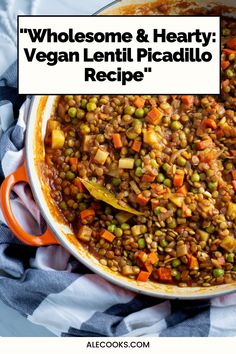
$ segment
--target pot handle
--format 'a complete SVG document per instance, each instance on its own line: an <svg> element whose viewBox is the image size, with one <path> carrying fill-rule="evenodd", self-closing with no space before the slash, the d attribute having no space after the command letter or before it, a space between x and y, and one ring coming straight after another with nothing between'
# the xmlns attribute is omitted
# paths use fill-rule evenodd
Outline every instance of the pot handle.
<svg viewBox="0 0 236 354"><path fill-rule="evenodd" d="M27 176L26 169L25 165L20 166L15 172L9 175L3 182L1 186L0 193L0 201L3 214L8 225L12 232L16 235L18 239L27 244L33 246L40 246L52 244L59 244L58 240L57 240L48 226L46 230L43 234L39 236L35 236L28 233L20 226L14 215L12 211L10 200L10 196L11 190L16 183L21 182L25 182L29 184L29 181Z"/></svg>

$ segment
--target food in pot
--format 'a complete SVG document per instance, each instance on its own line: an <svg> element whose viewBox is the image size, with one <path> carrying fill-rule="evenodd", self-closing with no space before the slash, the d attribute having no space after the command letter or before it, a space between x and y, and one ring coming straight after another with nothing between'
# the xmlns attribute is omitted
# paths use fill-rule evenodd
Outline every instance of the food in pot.
<svg viewBox="0 0 236 354"><path fill-rule="evenodd" d="M182 286L207 286L233 282L236 278L236 90L236 20L222 19L222 92L221 96L175 96L92 96L70 95L60 97L55 114L48 120L45 142L45 175L50 186L52 198L67 222L71 224L75 235L93 255L98 258L101 264L129 278L144 282L149 280Z"/></svg>

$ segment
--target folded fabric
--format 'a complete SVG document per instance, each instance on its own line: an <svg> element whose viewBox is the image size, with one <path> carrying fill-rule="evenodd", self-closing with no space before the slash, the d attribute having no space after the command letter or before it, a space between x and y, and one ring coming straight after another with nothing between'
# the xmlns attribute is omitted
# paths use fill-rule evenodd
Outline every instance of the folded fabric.
<svg viewBox="0 0 236 354"><path fill-rule="evenodd" d="M170 301L138 295L111 284L99 276L92 273L75 259L61 246L50 246L38 248L29 247L18 241L8 228L0 209L0 299L27 317L29 321L42 325L59 336L209 336L234 336L236 332L236 295L230 295L203 301ZM13 172L23 161L24 137L27 121L27 114L31 98L19 97L16 90L16 66L14 62L0 79L0 118L2 135L0 142L0 173L1 179ZM23 183L15 186L12 201L12 208L18 220L26 230L35 234L40 234L43 226L43 221L38 208L31 196L28 186ZM34 8L40 4L36 1L28 2ZM69 2L64 0L59 3L67 6ZM0 44L0 53L5 48ZM9 4L13 2L2 1ZM22 100L24 102L19 110Z"/></svg>

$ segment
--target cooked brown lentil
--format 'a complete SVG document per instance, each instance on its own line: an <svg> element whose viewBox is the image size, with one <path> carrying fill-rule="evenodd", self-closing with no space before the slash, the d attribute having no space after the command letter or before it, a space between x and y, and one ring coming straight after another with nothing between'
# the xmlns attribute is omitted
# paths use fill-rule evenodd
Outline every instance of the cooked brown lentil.
<svg viewBox="0 0 236 354"><path fill-rule="evenodd" d="M177 284L181 287L192 286L207 286L233 282L236 278L236 109L236 21L223 17L222 22L222 96L179 96L173 95L163 96L85 96L77 95L60 97L56 113L48 122L45 140L46 158L45 157L46 171L51 190L51 195L66 220L72 225L76 237L99 259L101 264L132 279L145 281L149 278L154 281ZM93 199L82 185L79 177L101 184L116 196L120 202L126 203L144 214L137 216L120 211ZM146 14L155 13L155 9L147 9Z"/></svg>

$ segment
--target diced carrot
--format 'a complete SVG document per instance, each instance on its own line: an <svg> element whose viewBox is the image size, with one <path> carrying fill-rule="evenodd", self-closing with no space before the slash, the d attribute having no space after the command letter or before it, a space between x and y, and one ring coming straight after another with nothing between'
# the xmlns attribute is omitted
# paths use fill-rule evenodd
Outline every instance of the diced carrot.
<svg viewBox="0 0 236 354"><path fill-rule="evenodd" d="M233 186L235 193L236 191L236 181L234 180L232 182L232 186Z"/></svg>
<svg viewBox="0 0 236 354"><path fill-rule="evenodd" d="M160 267L161 268L157 269L157 274L160 280L164 282L168 282L172 281L171 269L170 268Z"/></svg>
<svg viewBox="0 0 236 354"><path fill-rule="evenodd" d="M137 196L136 201L137 203L143 206L144 206L149 202L150 198L146 197L141 193Z"/></svg>
<svg viewBox="0 0 236 354"><path fill-rule="evenodd" d="M148 112L147 117L148 122L154 125L159 124L163 116L163 114L158 108L154 107L153 109Z"/></svg>
<svg viewBox="0 0 236 354"><path fill-rule="evenodd" d="M236 169L234 169L233 171L232 169L232 174L233 180L236 180Z"/></svg>
<svg viewBox="0 0 236 354"><path fill-rule="evenodd" d="M150 276L150 273L145 271L140 271L139 275L138 273L137 281L139 281L146 282Z"/></svg>
<svg viewBox="0 0 236 354"><path fill-rule="evenodd" d="M149 273L151 273L153 271L153 267L150 261L148 261L144 263L144 266Z"/></svg>
<svg viewBox="0 0 236 354"><path fill-rule="evenodd" d="M189 271L188 270L184 270L183 272L182 270L181 279L183 281L187 281L189 277Z"/></svg>
<svg viewBox="0 0 236 354"><path fill-rule="evenodd" d="M233 50L236 50L236 37L232 38L230 38L226 43L227 47Z"/></svg>
<svg viewBox="0 0 236 354"><path fill-rule="evenodd" d="M217 260L219 264L219 265L223 266L221 265L225 265L225 259L222 255L221 257L218 257Z"/></svg>
<svg viewBox="0 0 236 354"><path fill-rule="evenodd" d="M148 258L151 264L153 264L157 263L159 258L158 257L158 256L156 252L152 252L148 254Z"/></svg>
<svg viewBox="0 0 236 354"><path fill-rule="evenodd" d="M210 139L206 139L204 140L203 140L197 143L197 150L203 150L207 148L212 145L212 141Z"/></svg>
<svg viewBox="0 0 236 354"><path fill-rule="evenodd" d="M142 142L139 140L134 140L134 141L131 147L133 151L134 150L135 152L139 152L141 148Z"/></svg>
<svg viewBox="0 0 236 354"><path fill-rule="evenodd" d="M190 270L198 270L199 268L199 266L197 258L192 255L187 255L188 261L188 265Z"/></svg>
<svg viewBox="0 0 236 354"><path fill-rule="evenodd" d="M177 187L181 187L183 184L184 178L184 174L178 174L177 172L174 176L173 181L174 186Z"/></svg>
<svg viewBox="0 0 236 354"><path fill-rule="evenodd" d="M141 97L136 97L136 99L134 101L134 105L138 108L142 108L143 107L145 103L145 99Z"/></svg>
<svg viewBox="0 0 236 354"><path fill-rule="evenodd" d="M177 193L180 194L185 195L183 196L187 195L188 192L187 187L185 184L183 185L179 188L178 187Z"/></svg>
<svg viewBox="0 0 236 354"><path fill-rule="evenodd" d="M182 209L182 216L183 218L190 217L192 214L192 212L190 208L188 208L186 204L183 204Z"/></svg>
<svg viewBox="0 0 236 354"><path fill-rule="evenodd" d="M82 193L86 191L85 187L84 186L80 180L79 176L78 178L77 176L74 181L74 185L77 187L78 187L80 193Z"/></svg>
<svg viewBox="0 0 236 354"><path fill-rule="evenodd" d="M114 135L113 133L113 137L112 135L114 147L118 149L122 148L123 145L120 134L119 133L115 133Z"/></svg>
<svg viewBox="0 0 236 354"><path fill-rule="evenodd" d="M157 176L150 173L146 173L148 174L144 174L142 178L142 182L153 182L155 179L156 177Z"/></svg>
<svg viewBox="0 0 236 354"><path fill-rule="evenodd" d="M160 204L160 201L156 199L155 200L151 200L152 211L153 210Z"/></svg>
<svg viewBox="0 0 236 354"><path fill-rule="evenodd" d="M208 163L215 159L217 154L217 152L212 150L208 150L210 151L203 151L198 154L199 159L201 162L205 162Z"/></svg>
<svg viewBox="0 0 236 354"><path fill-rule="evenodd" d="M78 163L78 158L75 157L71 157L70 159L69 157L69 161L71 165L77 165Z"/></svg>
<svg viewBox="0 0 236 354"><path fill-rule="evenodd" d="M181 96L182 103L188 106L189 106L193 105L194 101L194 96L188 95L183 95L185 96Z"/></svg>
<svg viewBox="0 0 236 354"><path fill-rule="evenodd" d="M208 118L204 120L204 125L208 128L215 129L217 128L217 124L216 123L213 119Z"/></svg>
<svg viewBox="0 0 236 354"><path fill-rule="evenodd" d="M114 238L115 240L115 235L114 235L110 232L108 230L104 230L100 236L104 239L108 241L109 242L113 242Z"/></svg>
<svg viewBox="0 0 236 354"><path fill-rule="evenodd" d="M86 209L80 212L80 217L82 221L86 219L87 219L87 218L92 216L93 217L95 216L95 212L94 209Z"/></svg>
<svg viewBox="0 0 236 354"><path fill-rule="evenodd" d="M221 64L222 71L223 70L227 69L230 65L230 62L228 61L222 61Z"/></svg>
<svg viewBox="0 0 236 354"><path fill-rule="evenodd" d="M224 51L222 52L228 55L232 54L236 54L236 50L228 49L229 48L225 48L221 51Z"/></svg>

